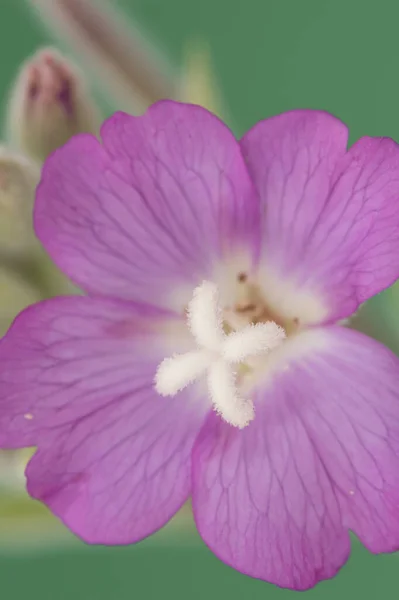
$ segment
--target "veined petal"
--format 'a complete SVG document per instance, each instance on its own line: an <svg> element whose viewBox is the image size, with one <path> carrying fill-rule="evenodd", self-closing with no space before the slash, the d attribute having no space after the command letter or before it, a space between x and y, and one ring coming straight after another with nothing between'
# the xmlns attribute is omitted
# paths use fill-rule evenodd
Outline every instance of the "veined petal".
<svg viewBox="0 0 399 600"><path fill-rule="evenodd" d="M158 305L183 311L195 287L203 280L212 280L214 271L221 258L244 248L251 257L257 256L259 245L259 204L243 160L238 142L222 122L206 110L196 106L164 101L154 105L140 118L117 112L102 127L103 147L95 138L85 135L78 136L53 154L44 167L41 184L38 189L35 210L35 225L37 234L54 261L81 287L89 292L145 302L149 299ZM178 291L184 288L188 294L177 299Z"/></svg>
<svg viewBox="0 0 399 600"><path fill-rule="evenodd" d="M190 490L190 455L193 443L208 408L194 387L172 399L161 398L154 389L154 376L160 360L170 352L171 343L181 351L188 349L183 339L179 349L178 329L167 314L144 306L102 299L76 297L51 300L31 307L19 316L0 345L0 446L11 448L37 446L38 450L27 469L28 492L34 497L44 502L71 530L89 543L124 544L142 539L166 523L188 497Z"/></svg>
<svg viewBox="0 0 399 600"><path fill-rule="evenodd" d="M332 327L300 334L295 341L286 340L267 377L254 390L255 420L241 431L231 427L211 413L193 450L193 507L198 528L206 543L222 560L246 574L269 581L283 587L307 590L320 580L333 577L347 559L350 548L348 531L352 529L372 552L390 552L399 548L399 360L379 343L353 331Z"/></svg>
<svg viewBox="0 0 399 600"><path fill-rule="evenodd" d="M347 127L328 113L299 110L283 114L261 122L248 132L242 141L242 147L249 169L258 189L263 207L263 266L259 272L265 286L270 290L269 300L290 318L297 317L303 322L317 323L335 320L349 316L367 299L392 284L399 276L399 146L392 140L385 138L362 138L347 152Z"/></svg>

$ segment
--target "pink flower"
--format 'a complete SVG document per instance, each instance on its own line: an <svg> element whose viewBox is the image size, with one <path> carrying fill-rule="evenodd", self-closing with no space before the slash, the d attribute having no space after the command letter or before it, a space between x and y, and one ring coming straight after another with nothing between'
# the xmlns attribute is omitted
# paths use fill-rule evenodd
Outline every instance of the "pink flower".
<svg viewBox="0 0 399 600"><path fill-rule="evenodd" d="M89 295L52 299L30 307L18 317L0 345L0 445L7 448L38 446L38 450L27 469L28 493L47 504L71 530L89 543L126 544L138 541L163 526L191 495L196 523L205 543L225 562L244 573L288 588L305 589L335 574L349 557L351 529L371 552L391 552L399 547L399 362L393 354L377 342L338 324L370 297L393 283L399 277L399 149L393 140L362 138L347 151L347 127L332 116L318 111L293 111L259 123L238 143L221 121L202 108L167 101L154 104L142 118L118 113L103 124L101 143L88 133L76 136L47 160L38 190L34 217L37 235L58 266ZM231 372L226 367L239 360L234 330L247 337L255 332L248 325L268 322L286 333L274 345L258 339L260 351L254 358L242 350L243 364ZM156 392L154 381L169 357L190 362L189 352L198 352L204 365L176 384L180 371L168 372L172 382L167 399ZM240 417L241 406L254 408L237 428L229 422L229 409ZM204 280L217 294L192 300ZM217 365L221 368L207 384L204 375ZM236 387L237 405L224 383ZM188 306L192 332L186 326Z"/></svg>

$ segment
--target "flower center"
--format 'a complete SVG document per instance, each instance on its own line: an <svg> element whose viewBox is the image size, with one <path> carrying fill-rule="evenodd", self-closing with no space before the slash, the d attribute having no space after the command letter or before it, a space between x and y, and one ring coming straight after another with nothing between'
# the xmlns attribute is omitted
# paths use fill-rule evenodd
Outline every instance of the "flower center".
<svg viewBox="0 0 399 600"><path fill-rule="evenodd" d="M226 333L239 330L250 324L266 323L272 321L284 329L288 337L299 329L300 323L298 318L287 319L280 315L267 304L258 285L250 281L246 273L242 272L237 275L237 283L234 296L235 300L234 304L224 309L224 320Z"/></svg>
<svg viewBox="0 0 399 600"><path fill-rule="evenodd" d="M237 311L222 310L217 287L209 282L204 282L200 287L196 288L187 310L188 325L197 345L197 349L186 354L176 355L166 359L160 364L155 377L155 388L162 396L172 396L200 378L206 376L209 393L215 410L229 423L240 428L245 427L254 418L254 408L251 400L242 397L239 390L240 369L244 369L249 360L259 355L266 354L281 344L286 336L284 329L273 320L255 321L253 314L257 314L257 307L250 306L250 310ZM246 315L246 319L238 321L237 316ZM262 311L258 317L266 317Z"/></svg>

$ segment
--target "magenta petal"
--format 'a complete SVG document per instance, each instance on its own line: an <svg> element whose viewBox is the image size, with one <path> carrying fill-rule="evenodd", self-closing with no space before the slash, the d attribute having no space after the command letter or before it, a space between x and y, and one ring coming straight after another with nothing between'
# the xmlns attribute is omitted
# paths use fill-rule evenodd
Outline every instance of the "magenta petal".
<svg viewBox="0 0 399 600"><path fill-rule="evenodd" d="M123 544L141 539L165 524L190 494L190 455L192 446L207 409L194 390L183 392L171 400L160 397L152 387L157 364L170 352L170 341L162 331L174 324L161 312L132 304L99 299L76 297L48 301L32 307L20 315L0 345L1 372L0 427L0 447L39 446L27 469L28 490L32 496L44 502L74 532L90 543Z"/></svg>
<svg viewBox="0 0 399 600"><path fill-rule="evenodd" d="M264 253L268 268L273 270L279 278L291 281L300 289L317 294L327 307L325 322L350 315L365 300L392 284L399 276L399 146L390 139L363 138L346 153L347 130L345 125L327 113L301 110L280 115L257 124L241 141L250 172L259 191L263 208Z"/></svg>
<svg viewBox="0 0 399 600"><path fill-rule="evenodd" d="M345 562L349 552L348 530L353 530L372 552L390 552L399 548L399 361L394 355L376 342L350 330L332 328L304 333L295 342L298 353L287 353L274 373L255 392L255 420L242 431L234 430L212 413L202 431L193 450L193 507L198 528L206 543L222 560L245 573L288 588L307 589L323 579L332 577Z"/></svg>
<svg viewBox="0 0 399 600"><path fill-rule="evenodd" d="M232 429L214 415L211 415L195 447L193 458L193 506L196 523L201 536L213 552L222 560L243 573L287 588L306 589L315 585L319 580L332 577L349 556L350 546L349 536L342 528L340 521L340 507L327 474L300 419L291 415L288 407L283 406L272 416L258 409L254 422L242 432Z"/></svg>
<svg viewBox="0 0 399 600"><path fill-rule="evenodd" d="M177 308L173 294L181 288L190 288L190 295L178 305L179 311L190 298L192 290L203 279L212 278L213 270L222 255L242 248L256 256L259 245L259 203L242 157L239 144L229 129L216 117L201 107L164 101L152 106L143 116L134 117L119 112L104 123L102 130L103 145L93 137L85 135L77 136L47 159L38 190L35 211L35 227L38 236L58 266L86 291L146 302L150 299L158 305Z"/></svg>

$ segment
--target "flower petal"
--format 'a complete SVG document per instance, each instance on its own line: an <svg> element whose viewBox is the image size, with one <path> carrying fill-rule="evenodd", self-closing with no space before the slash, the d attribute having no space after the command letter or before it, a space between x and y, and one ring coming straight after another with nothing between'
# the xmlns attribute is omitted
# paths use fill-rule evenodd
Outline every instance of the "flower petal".
<svg viewBox="0 0 399 600"><path fill-rule="evenodd" d="M295 312L298 302L294 293L289 300L284 283L289 282L298 294L306 292L318 298L320 307L304 312L303 321L315 323L336 320L347 316L354 312L362 302L392 284L399 276L399 146L388 138L362 138L346 153L347 130L345 125L327 113L299 110L277 116L256 125L242 140L242 146L249 170L258 188L263 206L264 264L264 286L273 285L273 303L277 307L284 305L287 312Z"/></svg>
<svg viewBox="0 0 399 600"><path fill-rule="evenodd" d="M155 392L153 381L158 363L170 352L170 345L179 346L178 338L169 339L168 330L173 333L175 324L159 311L134 304L82 297L52 300L33 306L20 315L0 345L0 447L38 446L38 451L27 468L28 492L43 502L73 531L89 543L122 544L137 541L164 525L188 497L190 490L190 456L192 445L208 408L193 387L190 394L183 392L172 399L164 399ZM182 342L180 350L187 349Z"/></svg>
<svg viewBox="0 0 399 600"><path fill-rule="evenodd" d="M117 112L102 127L103 147L94 137L79 135L55 153L46 163L38 190L35 211L35 224L37 235L58 266L86 291L146 302L150 299L159 306L183 309L193 290L204 279L210 279L222 256L241 251L241 246L251 254L257 254L259 243L259 203L243 160L238 142L224 124L212 114L200 107L164 100L154 105L140 118ZM181 287L184 291L184 298L175 299Z"/></svg>
<svg viewBox="0 0 399 600"><path fill-rule="evenodd" d="M323 579L332 577L345 562L349 553L348 530L353 530L372 552L395 551L399 545L399 360L379 343L353 331L333 327L301 334L294 340L288 340L266 379L260 382L254 393L255 420L242 431L230 427L215 415L210 415L194 447L193 456L193 507L199 531L208 545L221 559L246 574L272 582L283 587L306 589Z"/></svg>

